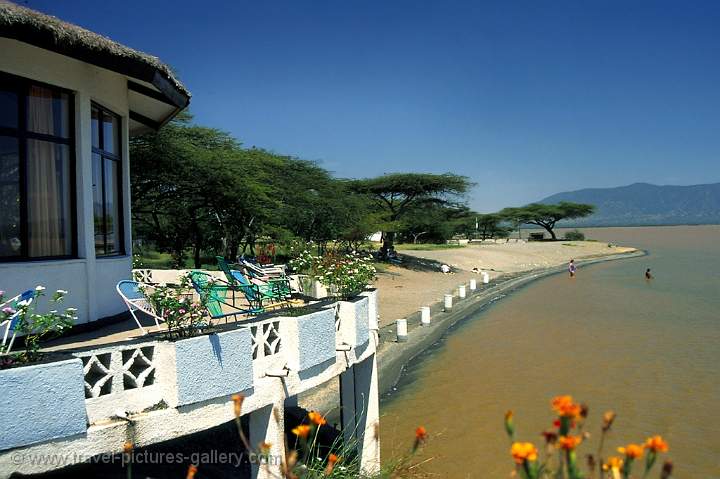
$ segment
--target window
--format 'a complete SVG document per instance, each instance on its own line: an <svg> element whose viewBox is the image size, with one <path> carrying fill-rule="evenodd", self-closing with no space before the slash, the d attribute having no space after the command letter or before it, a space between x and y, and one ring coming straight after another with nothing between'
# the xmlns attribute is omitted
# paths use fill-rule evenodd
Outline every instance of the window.
<svg viewBox="0 0 720 479"><path fill-rule="evenodd" d="M75 226L74 139L72 133L72 94L64 90L0 73L0 262L33 258L60 258L76 256Z"/></svg>
<svg viewBox="0 0 720 479"><path fill-rule="evenodd" d="M120 120L118 116L97 105L93 104L92 109L92 161L95 249L97 256L102 256L124 254L124 244L122 206L121 197L122 185L120 141Z"/></svg>

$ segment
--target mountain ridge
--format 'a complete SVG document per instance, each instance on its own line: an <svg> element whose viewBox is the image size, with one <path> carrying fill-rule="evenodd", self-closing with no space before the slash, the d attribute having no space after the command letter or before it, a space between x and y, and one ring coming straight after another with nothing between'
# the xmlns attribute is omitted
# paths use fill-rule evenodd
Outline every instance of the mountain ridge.
<svg viewBox="0 0 720 479"><path fill-rule="evenodd" d="M563 226L634 226L669 225L720 224L720 182L685 186L673 185L656 185L649 183L639 182L628 185L608 188L588 188L558 193L542 199L539 203L554 203L565 201L594 204L597 208L595 213L588 217L564 222Z"/></svg>

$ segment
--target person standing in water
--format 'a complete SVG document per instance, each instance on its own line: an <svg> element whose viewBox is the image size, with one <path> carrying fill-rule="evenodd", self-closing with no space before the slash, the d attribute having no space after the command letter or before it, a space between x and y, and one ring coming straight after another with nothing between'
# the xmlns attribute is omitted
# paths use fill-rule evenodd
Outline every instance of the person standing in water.
<svg viewBox="0 0 720 479"><path fill-rule="evenodd" d="M571 278L575 276L577 269L573 259L571 259L569 264L568 267L569 274Z"/></svg>
<svg viewBox="0 0 720 479"><path fill-rule="evenodd" d="M653 275L651 273L651 269L649 268L647 268L645 274L645 278L648 282L649 281L653 279Z"/></svg>

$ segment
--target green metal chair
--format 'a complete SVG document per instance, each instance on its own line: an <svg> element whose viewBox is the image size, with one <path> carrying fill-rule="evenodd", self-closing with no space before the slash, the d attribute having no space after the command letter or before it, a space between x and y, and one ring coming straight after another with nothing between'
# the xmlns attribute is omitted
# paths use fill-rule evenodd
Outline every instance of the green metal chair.
<svg viewBox="0 0 720 479"><path fill-rule="evenodd" d="M282 302L290 299L291 293L290 285L288 279L284 278L271 279L267 281L256 280L256 283L251 282L241 271L232 269L223 256L215 256L219 266L225 275L228 283L234 287L253 285L257 286L259 292L263 300L268 300L272 302Z"/></svg>
<svg viewBox="0 0 720 479"><path fill-rule="evenodd" d="M201 302L208 312L212 319L226 319L231 316L244 315L256 315L264 312L263 301L260 293L255 285L245 285L233 286L222 280L200 271L193 271L188 274L193 287L198 294ZM239 307L235 302L235 292L241 292L247 302L247 307Z"/></svg>

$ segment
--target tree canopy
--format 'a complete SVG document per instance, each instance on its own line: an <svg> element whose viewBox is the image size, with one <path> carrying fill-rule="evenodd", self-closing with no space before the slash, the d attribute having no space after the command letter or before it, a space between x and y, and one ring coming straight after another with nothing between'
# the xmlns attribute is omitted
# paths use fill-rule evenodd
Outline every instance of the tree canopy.
<svg viewBox="0 0 720 479"><path fill-rule="evenodd" d="M176 264L183 264L187 250L192 251L194 266L200 268L201 251L223 254L231 258L242 252L252 252L259 238L280 241L295 238L321 245L331 240L354 242L360 236L363 240L376 228L371 219L370 202L366 196L355 193L346 182L334 178L325 170L314 163L256 148L244 148L227 133L220 130L193 125L188 115L183 114L158 131L133 138L131 144L131 177L135 236L152 241L158 249L172 253Z"/></svg>
<svg viewBox="0 0 720 479"><path fill-rule="evenodd" d="M372 200L380 217L384 234L383 250L387 250L393 243L395 235L403 226L401 221L412 212L417 216L419 211L430 211L434 207L440 207L459 203L471 185L467 177L449 173L441 174L417 173L393 173L374 178L353 181L349 183L355 192L365 195Z"/></svg>
<svg viewBox="0 0 720 479"><path fill-rule="evenodd" d="M595 209L594 205L567 202L562 202L555 204L547 204L535 203L522 207L505 208L498 213L504 219L517 225L522 224L531 224L539 226L545 229L551 236L553 240L557 239L554 229L557 223L562 220L572 219L584 217L591 215Z"/></svg>

